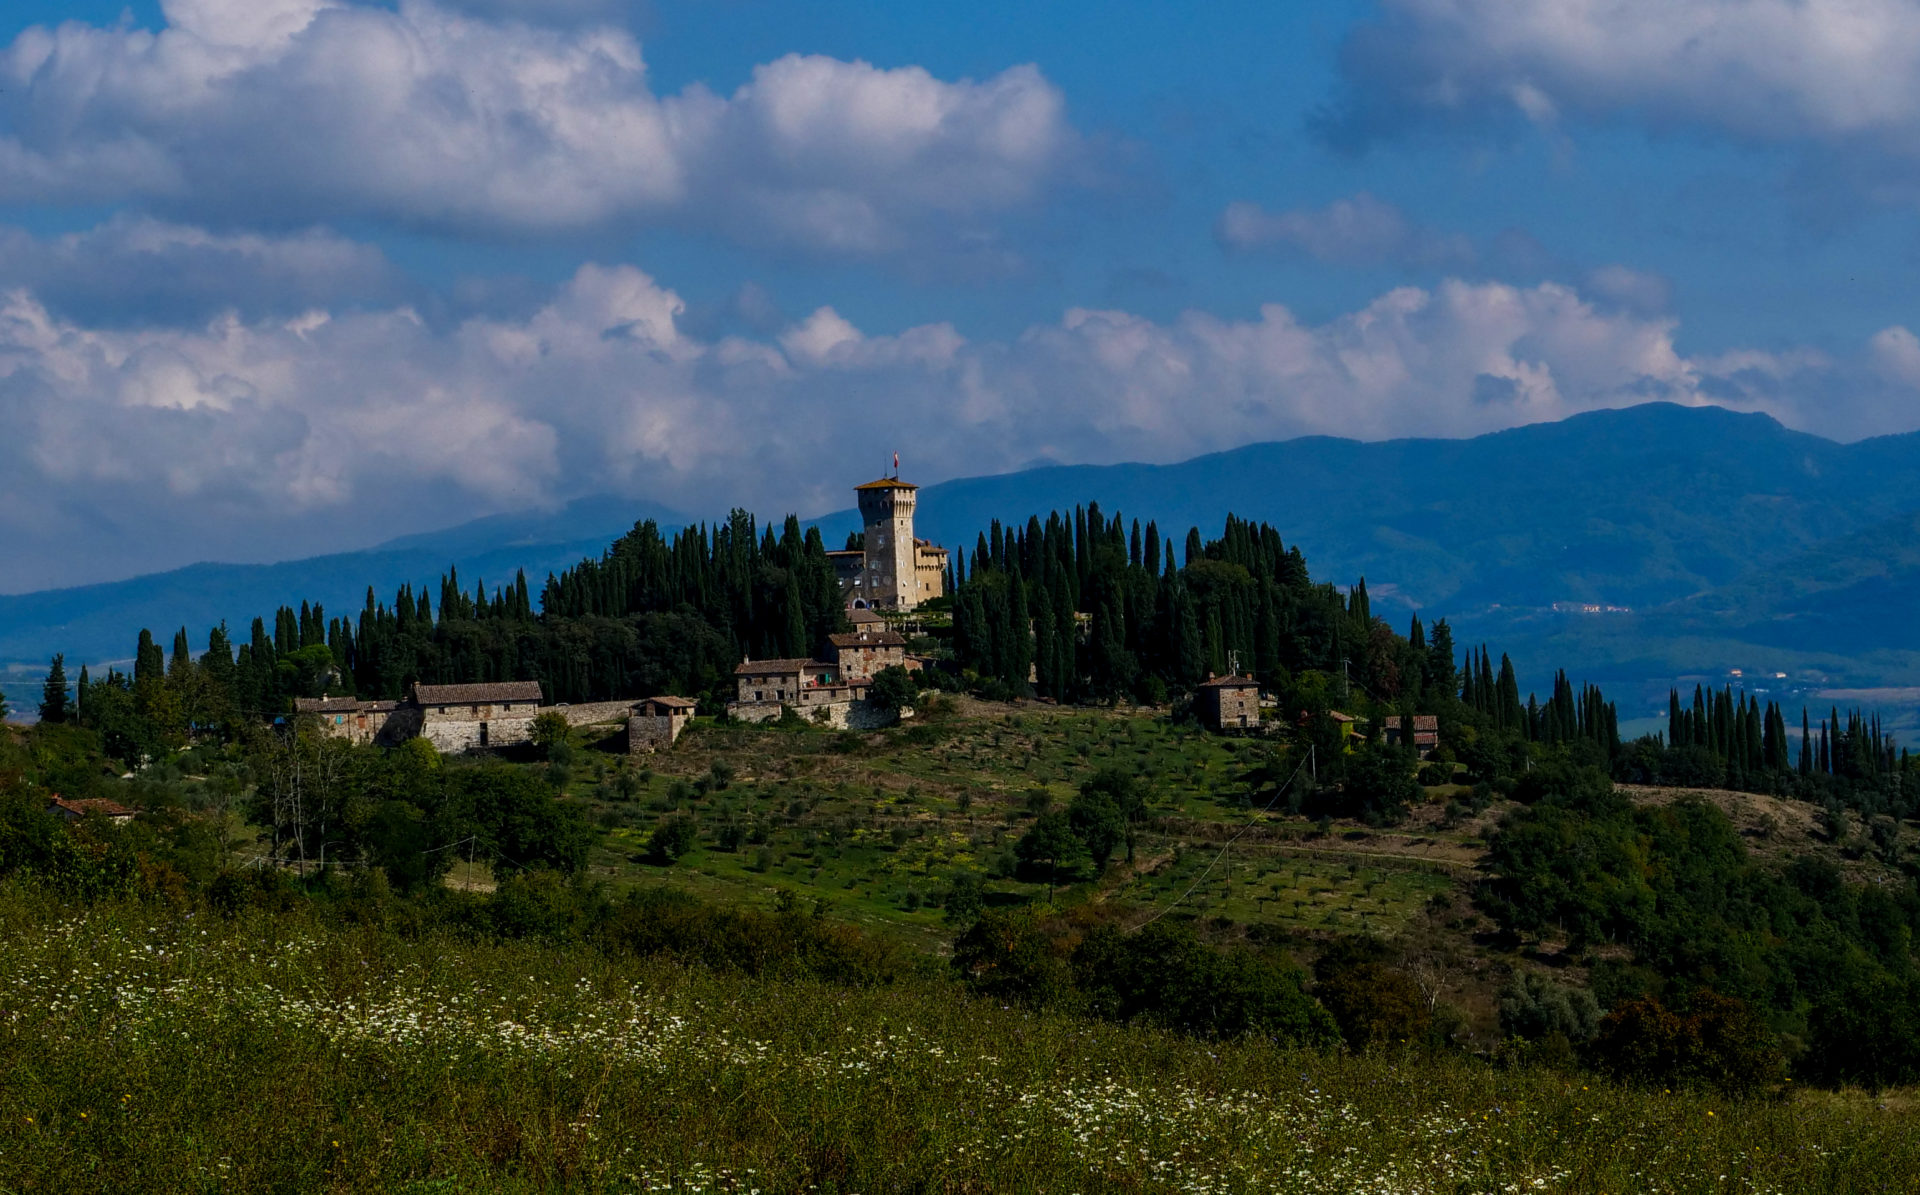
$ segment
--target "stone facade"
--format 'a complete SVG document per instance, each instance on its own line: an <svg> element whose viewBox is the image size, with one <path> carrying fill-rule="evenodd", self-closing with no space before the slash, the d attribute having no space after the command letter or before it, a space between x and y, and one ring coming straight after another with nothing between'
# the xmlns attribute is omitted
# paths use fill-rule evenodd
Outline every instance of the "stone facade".
<svg viewBox="0 0 1920 1195"><path fill-rule="evenodd" d="M540 712L542 694L538 682L502 682L464 685L414 685L413 704L420 709L421 723L419 734L444 754L512 746L530 741L533 718Z"/></svg>
<svg viewBox="0 0 1920 1195"><path fill-rule="evenodd" d="M840 679L836 664L816 660L788 658L744 662L735 669L737 690L736 701L741 704L770 702L800 704L807 690L837 685Z"/></svg>
<svg viewBox="0 0 1920 1195"><path fill-rule="evenodd" d="M328 697L319 699L295 698L295 715L310 715L316 718L323 731L331 736L343 738L358 745L393 745L415 736L420 723L417 710L389 701L362 701L349 697Z"/></svg>
<svg viewBox="0 0 1920 1195"><path fill-rule="evenodd" d="M688 699L671 696L660 696L646 699L636 705L628 722L628 747L631 755L670 748L692 719L696 703Z"/></svg>
<svg viewBox="0 0 1920 1195"><path fill-rule="evenodd" d="M1215 732L1256 729L1260 726L1259 692L1258 681L1248 677L1235 675L1222 678L1211 678L1199 687L1195 695L1195 711L1203 725Z"/></svg>
<svg viewBox="0 0 1920 1195"><path fill-rule="evenodd" d="M849 605L906 611L944 594L949 556L946 549L915 537L913 525L918 486L892 478L881 479L855 487L864 530L861 550L829 553Z"/></svg>
<svg viewBox="0 0 1920 1195"><path fill-rule="evenodd" d="M730 719L756 723L778 720L788 708L803 718L842 728L870 721L872 715L863 709L870 682L869 677L844 675L837 664L815 660L783 659L745 662L736 668L737 699L726 707Z"/></svg>
<svg viewBox="0 0 1920 1195"><path fill-rule="evenodd" d="M889 631L862 630L829 636L829 652L843 680L869 680L887 666L906 666L906 640L899 634Z"/></svg>

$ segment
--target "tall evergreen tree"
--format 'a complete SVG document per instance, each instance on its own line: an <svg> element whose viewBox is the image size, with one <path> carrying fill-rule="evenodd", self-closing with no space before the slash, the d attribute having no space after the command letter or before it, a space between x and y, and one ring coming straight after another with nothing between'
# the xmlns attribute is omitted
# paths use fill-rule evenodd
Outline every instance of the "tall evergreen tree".
<svg viewBox="0 0 1920 1195"><path fill-rule="evenodd" d="M56 654L52 657L49 670L43 686L42 700L38 710L41 721L53 724L68 722L71 707L63 654Z"/></svg>

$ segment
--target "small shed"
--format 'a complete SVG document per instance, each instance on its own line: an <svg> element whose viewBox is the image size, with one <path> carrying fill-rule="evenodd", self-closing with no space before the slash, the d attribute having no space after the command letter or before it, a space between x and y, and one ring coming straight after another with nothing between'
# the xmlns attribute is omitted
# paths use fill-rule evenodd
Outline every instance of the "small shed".
<svg viewBox="0 0 1920 1195"><path fill-rule="evenodd" d="M639 754L671 747L692 719L697 702L678 696L654 696L637 703L628 722L628 744L630 754Z"/></svg>

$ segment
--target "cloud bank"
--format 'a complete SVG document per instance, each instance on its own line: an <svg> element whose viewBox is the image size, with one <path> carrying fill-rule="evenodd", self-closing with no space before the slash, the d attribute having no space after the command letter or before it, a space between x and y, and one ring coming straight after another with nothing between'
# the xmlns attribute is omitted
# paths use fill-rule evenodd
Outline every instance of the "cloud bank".
<svg viewBox="0 0 1920 1195"><path fill-rule="evenodd" d="M485 514L608 490L643 495L706 514L736 502L772 513L837 507L850 477L902 450L922 480L1008 469L1041 455L1065 461L1176 460L1253 441L1316 433L1363 438L1464 435L1653 399L1761 410L1832 435L1878 430L1910 413L1920 354L1905 328L1883 331L1852 366L1808 353L1743 352L1702 359L1677 350L1674 320L1595 300L1567 286L1453 282L1391 290L1359 309L1314 326L1273 304L1244 320L1191 312L1162 323L1120 310L1073 309L1010 340L972 341L942 322L874 336L825 307L766 337L690 335L679 296L637 268L586 266L526 318L476 317L438 328L407 307L311 310L291 317L217 316L194 328L110 327L63 318L26 287L0 298L0 419L12 432L0 446L0 551L22 568L13 590L77 580L106 560L115 576L197 555L285 555L344 547ZM1849 412L1815 405L1844 383L1867 404ZM72 536L103 545L89 561L72 560Z"/></svg>
<svg viewBox="0 0 1920 1195"><path fill-rule="evenodd" d="M652 223L687 227L796 251L874 257L916 250L954 251L994 238L991 218L1027 204L1058 179L1078 150L1060 92L1030 65L983 80L941 81L920 67L891 68L792 54L760 66L729 96L695 85L668 96L652 91L638 41L612 26L540 27L482 18L421 0L402 0L397 10L328 0L164 0L161 31L73 24L28 29L0 52L0 203L136 203L179 219L280 227L361 219L466 236L539 237Z"/></svg>
<svg viewBox="0 0 1920 1195"><path fill-rule="evenodd" d="M1705 129L1757 145L1786 146L1858 158L1885 154L1910 165L1920 163L1920 5L1903 0L1383 0L1380 15L1354 32L1343 50L1346 97L1328 113L1324 128L1336 140L1353 146L1419 123L1478 121L1509 114L1543 126L1569 119L1624 119L1661 129Z"/></svg>

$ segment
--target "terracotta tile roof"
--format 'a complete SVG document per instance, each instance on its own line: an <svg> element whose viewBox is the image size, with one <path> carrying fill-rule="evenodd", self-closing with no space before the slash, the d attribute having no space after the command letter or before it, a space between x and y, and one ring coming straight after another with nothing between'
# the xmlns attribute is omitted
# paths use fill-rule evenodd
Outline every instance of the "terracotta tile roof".
<svg viewBox="0 0 1920 1195"><path fill-rule="evenodd" d="M864 557L864 549L838 549L836 550L829 550L824 553L829 559L860 557Z"/></svg>
<svg viewBox="0 0 1920 1195"><path fill-rule="evenodd" d="M815 660L787 658L747 661L736 667L734 675L767 675L824 671L831 672L835 670L835 665Z"/></svg>
<svg viewBox="0 0 1920 1195"><path fill-rule="evenodd" d="M907 483L895 478L884 478L871 482L855 486L856 491L892 489L918 490L918 486L912 483Z"/></svg>
<svg viewBox="0 0 1920 1195"><path fill-rule="evenodd" d="M91 813L114 818L135 816L136 811L109 799L102 798L82 799L68 799L55 795L50 798L49 808L65 811L76 816L85 816Z"/></svg>
<svg viewBox="0 0 1920 1195"><path fill-rule="evenodd" d="M342 713L389 712L397 708L397 703L390 701L363 701L350 697L327 697L323 698L295 698L295 705L297 713Z"/></svg>
<svg viewBox="0 0 1920 1195"><path fill-rule="evenodd" d="M640 704L650 704L679 709L679 708L692 709L697 707L696 701L676 696L656 696L644 699Z"/></svg>
<svg viewBox="0 0 1920 1195"><path fill-rule="evenodd" d="M866 608L857 608L848 613L847 617L849 622L857 627L864 625L881 625L885 624L885 619Z"/></svg>
<svg viewBox="0 0 1920 1195"><path fill-rule="evenodd" d="M1438 732L1438 719L1436 715L1414 715L1413 720L1413 728L1416 733L1425 732ZM1388 714L1381 719L1383 727L1396 732L1402 728L1402 717L1397 714Z"/></svg>
<svg viewBox="0 0 1920 1195"><path fill-rule="evenodd" d="M1258 682L1254 678L1237 675L1212 679L1201 684L1198 688L1237 688L1258 687Z"/></svg>
<svg viewBox="0 0 1920 1195"><path fill-rule="evenodd" d="M539 682L529 681L513 681L473 684L443 685L415 684L414 699L420 705L463 705L530 702L537 704L543 699Z"/></svg>
<svg viewBox="0 0 1920 1195"><path fill-rule="evenodd" d="M859 631L850 633L834 634L829 636L829 643L836 648L869 647L904 647L907 641L902 635L891 631Z"/></svg>

